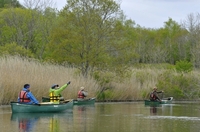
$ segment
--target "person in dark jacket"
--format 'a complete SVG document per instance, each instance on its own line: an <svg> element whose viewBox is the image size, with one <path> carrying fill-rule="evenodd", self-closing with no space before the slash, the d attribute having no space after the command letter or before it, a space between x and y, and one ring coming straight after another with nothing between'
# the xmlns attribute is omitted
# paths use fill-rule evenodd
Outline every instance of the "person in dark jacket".
<svg viewBox="0 0 200 132"><path fill-rule="evenodd" d="M30 89L30 84L25 84L24 87L20 93L19 92L18 101L19 103L32 104L39 104L39 102L31 92Z"/></svg>
<svg viewBox="0 0 200 132"><path fill-rule="evenodd" d="M150 100L153 101L161 101L161 100L158 95L159 93L163 93L163 91L157 91L157 87L154 87L152 92L150 94Z"/></svg>

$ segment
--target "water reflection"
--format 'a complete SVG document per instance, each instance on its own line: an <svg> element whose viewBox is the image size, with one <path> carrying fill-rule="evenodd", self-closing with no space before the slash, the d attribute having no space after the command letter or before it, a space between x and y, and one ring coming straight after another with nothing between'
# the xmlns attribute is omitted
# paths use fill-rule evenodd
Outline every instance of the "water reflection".
<svg viewBox="0 0 200 132"><path fill-rule="evenodd" d="M150 115L167 114L166 113L166 111L168 115L172 115L173 114L172 110L173 106L172 104L168 105L162 104L164 105L152 106L148 106L150 109Z"/></svg>
<svg viewBox="0 0 200 132"><path fill-rule="evenodd" d="M153 106L151 107L150 105L150 113L154 115L157 113L157 107Z"/></svg>
<svg viewBox="0 0 200 132"><path fill-rule="evenodd" d="M70 124L72 124L72 118L73 113L12 113L11 117L11 121L14 121L18 122L18 126L19 132L30 132L34 131L41 130L41 127L44 130L43 126L39 124L44 123L45 123L45 121L48 125L49 123L49 127L46 127L48 132L58 132L62 131L60 125L61 125L63 121L62 119L66 120L63 122ZM67 121L71 120L70 121L70 122ZM66 126L68 126L67 124ZM45 130L46 132L46 129Z"/></svg>
<svg viewBox="0 0 200 132"><path fill-rule="evenodd" d="M29 132L64 132L153 132L157 131L162 132L171 132L169 131L178 132L199 132L200 128L200 107L199 103L191 104L175 104L162 105L158 107L146 106L145 107L144 102L137 102L133 103L126 102L128 103L95 103L95 106L74 106L72 113L45 114L46 113L36 114L11 114L11 108L0 111L0 127L2 132L19 132L19 130L24 131L18 127L21 120L21 124L31 124L32 128L25 131Z"/></svg>
<svg viewBox="0 0 200 132"><path fill-rule="evenodd" d="M92 128L93 130L94 121L92 117L94 110L95 106L93 105L81 105L79 106L74 106L74 129L77 131L86 132L91 131Z"/></svg>
<svg viewBox="0 0 200 132"><path fill-rule="evenodd" d="M33 128L35 125L39 118L38 116L35 116L35 114L19 113L15 113L17 114L12 114L11 119L12 121L17 120L18 122L18 127L20 132L29 132L33 130Z"/></svg>

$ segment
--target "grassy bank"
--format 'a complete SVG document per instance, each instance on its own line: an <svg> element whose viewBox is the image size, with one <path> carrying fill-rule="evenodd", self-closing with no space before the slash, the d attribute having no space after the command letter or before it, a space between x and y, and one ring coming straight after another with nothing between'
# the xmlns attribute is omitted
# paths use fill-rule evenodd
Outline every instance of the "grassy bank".
<svg viewBox="0 0 200 132"><path fill-rule="evenodd" d="M91 77L85 78L81 76L76 68L70 67L65 67L57 65L49 64L42 64L36 60L32 60L21 58L17 56L13 57L8 56L6 57L0 57L0 104L9 104L10 101L16 101L19 93L25 83L29 83L31 86L31 90L38 100L41 101L42 96L48 96L48 92L51 85L56 83L62 85L71 80L71 84L63 91L62 95L67 99L74 99L77 97L77 93L81 86L85 87L89 94L88 97L96 97L100 100L142 100L148 98L148 94L155 85L161 90L161 89L165 91L165 94L161 96L172 96L176 99L180 99L189 98L198 99L200 95L200 75L198 71L193 71L189 73L178 73L171 68L157 66L151 67L152 66L144 67L136 67L131 71L131 76L127 78L122 82L115 80L107 84L107 89L102 92L102 86Z"/></svg>

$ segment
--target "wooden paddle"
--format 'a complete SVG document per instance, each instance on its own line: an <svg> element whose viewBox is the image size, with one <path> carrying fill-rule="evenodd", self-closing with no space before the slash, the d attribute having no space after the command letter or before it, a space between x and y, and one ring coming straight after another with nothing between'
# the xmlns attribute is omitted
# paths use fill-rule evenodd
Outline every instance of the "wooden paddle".
<svg viewBox="0 0 200 132"><path fill-rule="evenodd" d="M67 103L73 101L73 99L66 99L68 100L64 100L63 103Z"/></svg>

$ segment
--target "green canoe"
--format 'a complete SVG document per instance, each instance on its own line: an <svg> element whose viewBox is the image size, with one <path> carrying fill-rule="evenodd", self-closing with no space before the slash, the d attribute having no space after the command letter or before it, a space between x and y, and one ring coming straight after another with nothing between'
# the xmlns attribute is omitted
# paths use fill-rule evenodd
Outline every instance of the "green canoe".
<svg viewBox="0 0 200 132"><path fill-rule="evenodd" d="M165 98L160 101L162 102L156 101L145 100L145 105L156 105L167 104L171 104L173 100L173 97L167 97L169 98Z"/></svg>
<svg viewBox="0 0 200 132"><path fill-rule="evenodd" d="M73 104L76 105L94 105L95 103L95 98L89 98L91 99L79 100L73 100Z"/></svg>
<svg viewBox="0 0 200 132"><path fill-rule="evenodd" d="M65 103L59 104L53 104L50 102L43 103L36 105L24 104L16 102L13 102L9 103L11 104L12 113L40 113L44 112L45 113L50 112L48 113L62 112L68 110L72 110L73 106L73 100L70 101Z"/></svg>

